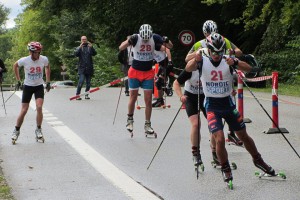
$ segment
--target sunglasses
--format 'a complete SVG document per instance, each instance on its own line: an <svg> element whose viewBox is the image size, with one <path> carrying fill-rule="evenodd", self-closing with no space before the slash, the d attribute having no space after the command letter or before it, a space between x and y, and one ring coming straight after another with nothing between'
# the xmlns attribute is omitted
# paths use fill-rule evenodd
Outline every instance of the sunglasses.
<svg viewBox="0 0 300 200"><path fill-rule="evenodd" d="M211 51L211 54L215 56L218 55L219 56L221 56L225 53L223 51L217 52L215 51Z"/></svg>
<svg viewBox="0 0 300 200"><path fill-rule="evenodd" d="M32 51L33 54L41 54L41 52L36 52Z"/></svg>

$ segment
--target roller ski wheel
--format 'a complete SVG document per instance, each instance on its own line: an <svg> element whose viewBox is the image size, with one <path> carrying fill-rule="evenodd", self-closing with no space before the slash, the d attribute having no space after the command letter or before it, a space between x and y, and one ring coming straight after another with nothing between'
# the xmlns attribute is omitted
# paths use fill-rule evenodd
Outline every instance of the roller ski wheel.
<svg viewBox="0 0 300 200"><path fill-rule="evenodd" d="M168 104L169 105L162 105L161 108L166 109L166 108L170 108L172 106Z"/></svg>
<svg viewBox="0 0 300 200"><path fill-rule="evenodd" d="M195 167L195 171L197 179L199 178L199 176L200 172L204 172L204 164L202 163L197 165L196 163Z"/></svg>
<svg viewBox="0 0 300 200"><path fill-rule="evenodd" d="M229 190L233 190L233 184L232 180L227 181L229 182L225 182Z"/></svg>
<svg viewBox="0 0 300 200"><path fill-rule="evenodd" d="M156 140L157 136L157 133L155 132L145 132L145 137L148 138L155 138Z"/></svg>
<svg viewBox="0 0 300 200"><path fill-rule="evenodd" d="M20 134L20 131L17 131L15 128L11 137L12 141L12 144L15 145L18 138Z"/></svg>
<svg viewBox="0 0 300 200"><path fill-rule="evenodd" d="M44 143L45 141L44 137L36 137L36 142L40 142Z"/></svg>
<svg viewBox="0 0 300 200"><path fill-rule="evenodd" d="M221 170L224 182L225 182L228 188L228 189L232 190L233 189L233 185L232 181L233 179L231 169L231 167L229 163L226 164L226 165L221 168Z"/></svg>
<svg viewBox="0 0 300 200"><path fill-rule="evenodd" d="M199 178L199 174L200 172L204 172L204 165L201 158L201 155L193 155L193 157L194 167L197 179Z"/></svg>
<svg viewBox="0 0 300 200"><path fill-rule="evenodd" d="M128 130L129 133L131 138L133 138L133 130Z"/></svg>
<svg viewBox="0 0 300 200"><path fill-rule="evenodd" d="M12 144L15 145L17 140L16 139L12 139Z"/></svg>
<svg viewBox="0 0 300 200"><path fill-rule="evenodd" d="M221 168L221 165L213 160L212 162L211 160L211 166L212 164L213 168ZM233 170L236 170L237 168L237 166L235 162L231 162L230 164L230 168Z"/></svg>
<svg viewBox="0 0 300 200"><path fill-rule="evenodd" d="M286 179L286 176L284 172L275 173L275 175L271 175L264 172L255 171L255 176L259 178L275 178Z"/></svg>

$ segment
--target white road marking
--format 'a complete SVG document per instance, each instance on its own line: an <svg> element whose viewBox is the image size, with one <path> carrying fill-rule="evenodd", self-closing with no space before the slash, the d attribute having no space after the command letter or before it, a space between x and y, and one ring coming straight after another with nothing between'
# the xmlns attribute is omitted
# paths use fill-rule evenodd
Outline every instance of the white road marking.
<svg viewBox="0 0 300 200"><path fill-rule="evenodd" d="M75 133L68 127L64 125L62 121L47 121L48 124L53 125L60 125L58 126L52 126L53 129L77 152L92 166L104 177L109 181L116 187L126 194L129 198L136 200L156 200L160 199L154 194L149 191L135 181L115 166L99 153L84 141ZM32 109L35 109L35 102L31 101L30 105ZM21 92L16 92L17 96L21 99ZM52 113L44 109L43 112L48 114L48 115Z"/></svg>

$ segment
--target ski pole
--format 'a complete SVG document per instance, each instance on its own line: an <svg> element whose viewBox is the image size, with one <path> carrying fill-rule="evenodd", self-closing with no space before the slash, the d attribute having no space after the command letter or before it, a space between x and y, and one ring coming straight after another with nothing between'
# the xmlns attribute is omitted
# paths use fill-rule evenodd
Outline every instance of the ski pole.
<svg viewBox="0 0 300 200"><path fill-rule="evenodd" d="M181 109L183 104L184 103L182 103L177 112L167 131L160 144L153 157L147 168L147 170L148 170L153 161L161 146L166 137L169 132L169 131L171 128Z"/></svg>
<svg viewBox="0 0 300 200"><path fill-rule="evenodd" d="M267 115L269 118L273 123L284 138L293 150L300 160L300 155L298 153L286 137L280 129L277 123L273 120L269 114L262 105L254 94L246 83L238 73L236 69L232 66L230 66L235 72L238 76L243 82L245 86L246 86L248 90L260 106Z"/></svg>
<svg viewBox="0 0 300 200"><path fill-rule="evenodd" d="M114 117L113 124L114 125L117 112L118 108L121 95L124 82L124 78L123 80L123 84L121 84L121 87L118 99L116 108Z"/></svg>
<svg viewBox="0 0 300 200"><path fill-rule="evenodd" d="M5 103L15 94L16 90L14 90L14 92L6 99L4 103ZM4 105L5 104L1 105L4 106Z"/></svg>
<svg viewBox="0 0 300 200"><path fill-rule="evenodd" d="M3 90L2 85L2 83L0 83L1 85L1 90L3 103L4 108L5 112L5 115L7 115L6 108L4 100Z"/></svg>

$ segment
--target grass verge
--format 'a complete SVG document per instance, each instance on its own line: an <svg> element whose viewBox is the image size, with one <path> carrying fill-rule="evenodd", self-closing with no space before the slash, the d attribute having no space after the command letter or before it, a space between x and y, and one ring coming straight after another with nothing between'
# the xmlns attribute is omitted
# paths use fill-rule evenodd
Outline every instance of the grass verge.
<svg viewBox="0 0 300 200"><path fill-rule="evenodd" d="M10 188L7 183L3 175L2 168L0 168L0 200L14 200L14 197L12 196Z"/></svg>
<svg viewBox="0 0 300 200"><path fill-rule="evenodd" d="M279 83L278 88L278 95L282 95L291 96L300 97L300 89L299 85L295 85L285 84ZM251 86L251 90L254 91L259 92L272 93L272 87L270 83L268 83L266 87L267 88L252 88Z"/></svg>

